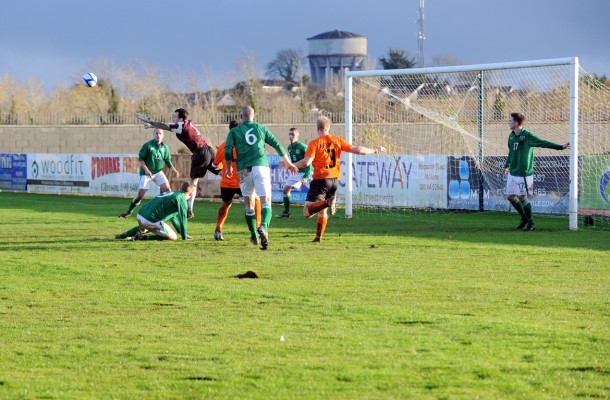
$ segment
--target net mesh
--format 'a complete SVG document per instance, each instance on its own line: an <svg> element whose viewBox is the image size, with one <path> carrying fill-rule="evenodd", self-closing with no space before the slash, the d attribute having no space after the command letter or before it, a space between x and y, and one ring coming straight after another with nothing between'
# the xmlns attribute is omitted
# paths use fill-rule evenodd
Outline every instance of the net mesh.
<svg viewBox="0 0 610 400"><path fill-rule="evenodd" d="M391 75L381 70L379 75L352 77L352 143L371 147L382 145L388 149L388 155L354 156L352 166L352 190L353 213L363 215L374 210L399 215L411 215L415 212L514 211L505 197L506 177L503 172L508 152L508 118L513 111L526 115L524 127L541 138L559 144L570 142L570 79L572 66L568 64L491 70ZM579 224L609 227L610 205L610 88L580 67L578 82L579 113L578 126ZM569 185L570 151L536 148L534 152L534 190L529 195L534 213L567 218L569 207ZM347 195L345 187L341 193Z"/></svg>

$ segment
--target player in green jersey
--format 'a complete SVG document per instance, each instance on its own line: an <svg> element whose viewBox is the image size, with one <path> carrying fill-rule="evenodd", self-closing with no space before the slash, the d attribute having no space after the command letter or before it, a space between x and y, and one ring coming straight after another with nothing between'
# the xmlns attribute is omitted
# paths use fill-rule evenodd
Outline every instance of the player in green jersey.
<svg viewBox="0 0 610 400"><path fill-rule="evenodd" d="M532 206L527 196L533 191L533 174L534 156L533 152L535 147L548 148L558 150L569 149L571 143L559 144L541 139L533 133L527 130L522 128L525 118L524 114L518 113L510 113L509 126L511 129L508 140L508 145L509 151L507 160L505 164L503 173L508 174L506 190L507 199L520 215L522 219L516 229L531 231L536 229L532 215Z"/></svg>
<svg viewBox="0 0 610 400"><path fill-rule="evenodd" d="M311 165L299 169L298 173L288 176L283 188L283 196L284 210L279 217L282 218L290 218L290 213L291 193L292 189L299 190L303 184L306 184L311 176L313 167ZM296 163L304 158L307 149L307 145L299 141L300 136L299 129L292 127L289 131L289 139L290 143L287 148L290 158L293 163Z"/></svg>
<svg viewBox="0 0 610 400"><path fill-rule="evenodd" d="M244 197L246 222L252 238L256 239L256 231L261 239L261 250L266 250L268 246L268 229L272 217L271 200L271 179L267 156L265 149L265 144L271 145L284 160L286 169L294 173L298 172L297 168L293 165L285 150L268 128L261 124L254 122L254 111L252 107L248 106L242 109L240 114L242 121L240 125L232 129L227 136L225 147L226 176L231 177L234 172L232 165L234 148L236 153L236 167L242 193ZM256 195L260 197L262 205L261 226L256 230L254 203Z"/></svg>
<svg viewBox="0 0 610 400"><path fill-rule="evenodd" d="M170 221L181 236L184 241L193 239L187 234L188 226L188 220L187 216L188 206L187 200L192 196L194 189L192 182L183 182L179 191L163 193L148 202L142 207L137 215L137 219L139 225L123 233L116 235L114 239L124 239L129 237L132 240L177 240L177 235L165 221ZM148 232L152 232L156 235L144 235Z"/></svg>
<svg viewBox="0 0 610 400"><path fill-rule="evenodd" d="M133 210L140 202L144 197L152 181L160 187L160 193L164 193L170 191L170 187L169 182L163 171L164 164L171 169L176 177L179 177L179 172L173 165L171 159L170 148L163 142L164 134L162 129L154 129L153 134L153 139L145 143L141 148L139 154L140 168L139 173L140 177L139 184L139 189L136 195L132 200L127 211L119 216L119 218L126 218L130 216Z"/></svg>

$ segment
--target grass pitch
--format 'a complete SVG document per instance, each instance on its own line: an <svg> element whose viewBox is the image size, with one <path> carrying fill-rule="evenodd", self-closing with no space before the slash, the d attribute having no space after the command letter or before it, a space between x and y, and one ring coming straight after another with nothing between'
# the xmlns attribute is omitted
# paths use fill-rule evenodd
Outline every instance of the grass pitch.
<svg viewBox="0 0 610 400"><path fill-rule="evenodd" d="M193 242L134 242L114 240L113 236L136 224L134 219L120 220L115 217L126 209L129 199L0 193L0 222L3 234L0 251L0 399L48 399L287 398L506 399L608 398L610 394L610 299L609 294L610 233L593 230L568 231L566 221L537 218L538 232L515 232L516 217L499 213L416 216L398 219L380 215L350 220L331 216L323 243L310 243L315 234L315 219L304 220L296 206L291 219L272 219L269 251L260 251L249 243L241 204L234 204L224 230L225 242L215 242L212 237L219 202L198 202L189 227ZM234 275L254 269L261 279L236 279Z"/></svg>

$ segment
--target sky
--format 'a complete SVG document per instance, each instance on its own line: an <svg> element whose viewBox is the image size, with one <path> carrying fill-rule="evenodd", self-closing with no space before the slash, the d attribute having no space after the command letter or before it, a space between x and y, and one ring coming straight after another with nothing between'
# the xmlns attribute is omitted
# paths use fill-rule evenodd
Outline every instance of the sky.
<svg viewBox="0 0 610 400"><path fill-rule="evenodd" d="M96 67L107 61L119 66L131 65L157 68L173 77L178 89L194 75L203 89L230 87L243 76L239 63L253 58L258 75L264 77L265 66L282 49L300 49L306 57L308 48L307 38L336 29L366 36L368 40L368 57L373 64L393 47L408 50L413 57L417 57L417 41L419 0L311 0L300 2L273 0L246 1L242 0L106 0L99 2L75 2L71 0L22 0L3 2L0 29L0 79L8 77L21 83L33 79L42 83L48 92L58 85L66 87L80 82L83 72L96 72ZM610 0L425 0L425 61L428 66L434 56L452 55L464 64L480 64L578 56L581 66L589 72L610 77Z"/></svg>

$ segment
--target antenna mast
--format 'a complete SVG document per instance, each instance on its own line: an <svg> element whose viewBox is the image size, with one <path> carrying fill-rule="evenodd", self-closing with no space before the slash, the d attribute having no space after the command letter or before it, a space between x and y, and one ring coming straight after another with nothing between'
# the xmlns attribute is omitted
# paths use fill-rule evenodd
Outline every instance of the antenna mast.
<svg viewBox="0 0 610 400"><path fill-rule="evenodd" d="M424 42L425 38L424 29L424 0L419 0L419 12L418 25L419 29L418 34L418 67L424 67Z"/></svg>

